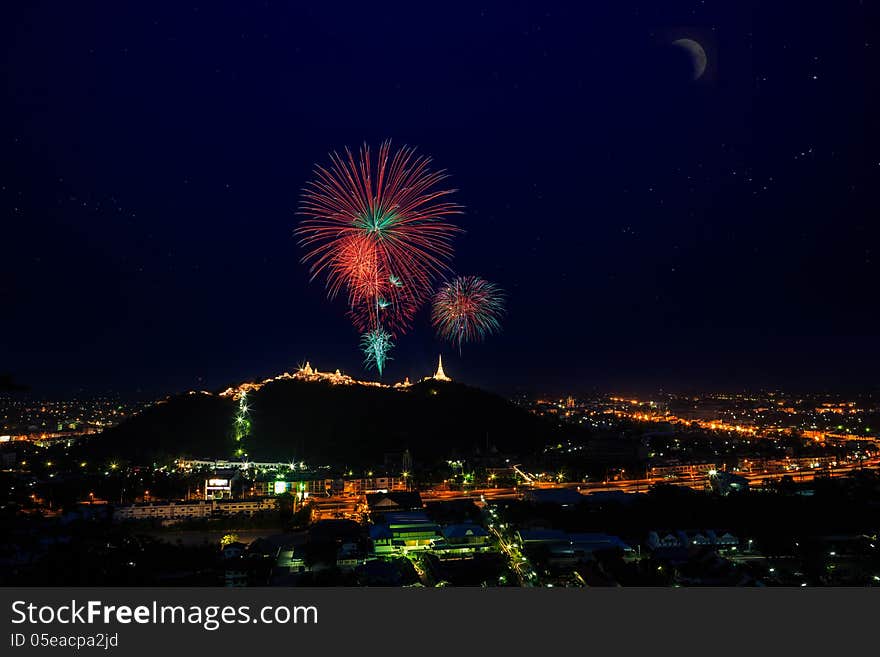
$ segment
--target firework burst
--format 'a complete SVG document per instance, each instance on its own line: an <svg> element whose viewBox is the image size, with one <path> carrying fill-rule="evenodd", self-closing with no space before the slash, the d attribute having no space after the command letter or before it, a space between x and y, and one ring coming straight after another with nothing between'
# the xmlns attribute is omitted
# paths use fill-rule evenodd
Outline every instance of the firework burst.
<svg viewBox="0 0 880 657"><path fill-rule="evenodd" d="M444 284L434 297L432 307L432 322L439 336L457 345L460 353L463 343L468 342L480 341L501 330L500 321L504 313L504 296L502 291L495 285L477 276L460 276Z"/></svg>
<svg viewBox="0 0 880 657"><path fill-rule="evenodd" d="M377 326L377 315L383 315L383 323L396 333L405 330L419 306L428 299L434 279L447 271L452 254L452 237L461 230L447 220L450 215L460 213L461 207L447 199L455 190L438 188L447 175L442 171L432 172L429 167L431 160L404 146L392 153L390 142L382 143L374 159L368 146L362 146L357 157L347 148L343 156L332 152L330 167L316 166L314 179L305 186L299 211L305 218L296 230L313 278L326 276L329 296L334 298L344 287L356 326Z"/></svg>
<svg viewBox="0 0 880 657"><path fill-rule="evenodd" d="M361 338L361 348L365 357L364 363L369 368L375 367L381 376L386 362L389 358L388 353L394 345L391 339L391 335L380 327L363 334Z"/></svg>
<svg viewBox="0 0 880 657"><path fill-rule="evenodd" d="M305 216L295 232L306 252L302 260L309 265L312 279L324 276L329 298L345 293L353 323L363 334L361 343L368 367L376 367L381 374L393 337L407 331L416 312L430 298L433 281L448 270L452 254L452 238L461 230L447 220L450 216L461 212L461 207L448 199L454 190L442 188L440 184L447 177L444 171L430 171L430 158L416 154L414 149L404 146L392 153L390 141L382 142L375 159L367 145L362 146L356 155L347 147L343 154L331 153L329 167L316 166L314 178L304 188L298 214Z"/></svg>

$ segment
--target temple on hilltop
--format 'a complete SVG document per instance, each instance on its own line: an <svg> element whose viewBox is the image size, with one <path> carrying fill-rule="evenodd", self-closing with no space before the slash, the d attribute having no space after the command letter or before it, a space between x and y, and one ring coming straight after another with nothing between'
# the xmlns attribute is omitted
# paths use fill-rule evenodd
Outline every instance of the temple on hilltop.
<svg viewBox="0 0 880 657"><path fill-rule="evenodd" d="M442 355L439 356L437 372L436 371L432 378L435 380L451 382L453 380L446 375L443 369L442 362Z"/></svg>
<svg viewBox="0 0 880 657"><path fill-rule="evenodd" d="M218 394L222 397L231 397L236 400L249 393L257 391L265 385L278 381L287 380L328 383L332 385L352 385L376 387L382 388L405 389L412 385L408 377L404 381L391 385L373 381L365 381L357 380L337 369L333 373L321 372L307 361L304 365L300 365L294 373L285 372L273 377L257 382L246 382L230 387ZM452 382L451 378L444 373L441 354L438 360L438 366L436 372L431 376L424 377L422 381L435 381Z"/></svg>
<svg viewBox="0 0 880 657"><path fill-rule="evenodd" d="M357 380L337 369L333 373L321 372L307 361L304 365L300 365L294 373L286 372L259 382L246 382L228 388L219 394L223 397L229 396L237 400L244 394L258 390L263 386L270 383L283 380L292 380L328 383L332 385L354 385L387 388L392 386L378 382Z"/></svg>

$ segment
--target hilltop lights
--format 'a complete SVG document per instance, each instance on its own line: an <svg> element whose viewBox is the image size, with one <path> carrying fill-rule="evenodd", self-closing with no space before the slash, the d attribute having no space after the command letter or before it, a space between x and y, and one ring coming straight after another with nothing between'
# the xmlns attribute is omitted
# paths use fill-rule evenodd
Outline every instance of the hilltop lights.
<svg viewBox="0 0 880 657"><path fill-rule="evenodd" d="M405 389L412 385L408 378L401 382L390 385L379 382L358 380L337 370L333 372L321 372L311 366L308 361L293 373L285 372L274 377L268 378L260 382L248 382L242 383L237 386L229 388L218 394L222 397L231 397L236 400L250 392L258 391L265 385L278 381L291 380L328 383L332 385L356 385L382 388Z"/></svg>

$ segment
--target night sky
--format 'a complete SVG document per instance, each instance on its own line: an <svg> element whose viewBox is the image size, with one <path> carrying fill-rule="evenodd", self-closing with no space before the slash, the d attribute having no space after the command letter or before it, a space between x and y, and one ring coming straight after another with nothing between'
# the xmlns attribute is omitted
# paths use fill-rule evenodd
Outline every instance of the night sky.
<svg viewBox="0 0 880 657"><path fill-rule="evenodd" d="M345 316L344 301L327 302L321 284L310 284L293 231L300 189L330 150L386 139L417 146L448 172L467 213L458 220L467 232L456 239L455 272L484 275L509 293L504 333L459 354L435 340L426 311L399 341L383 380L430 374L441 351L450 376L503 392L788 387L822 390L871 390L880 383L876 281L880 262L880 136L878 132L877 5L869 2L496 2L492 3L278 2L4 3L0 23L4 87L0 130L0 215L3 219L0 271L0 370L40 392L117 391L159 394L277 374L302 362L363 376L357 335ZM706 74L693 82L691 62L669 43L684 36L699 40L709 54Z"/></svg>

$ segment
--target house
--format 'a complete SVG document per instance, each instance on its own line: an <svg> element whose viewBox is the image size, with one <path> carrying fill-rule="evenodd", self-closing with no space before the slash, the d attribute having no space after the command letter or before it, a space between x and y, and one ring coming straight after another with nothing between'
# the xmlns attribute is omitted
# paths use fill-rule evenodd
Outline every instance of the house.
<svg viewBox="0 0 880 657"><path fill-rule="evenodd" d="M516 537L525 551L531 548L541 547L550 563L574 563L593 559L595 552L606 550L621 550L625 552L632 552L632 548L618 537L602 533L568 533L560 530L550 529L537 529L533 530L519 530Z"/></svg>
<svg viewBox="0 0 880 657"><path fill-rule="evenodd" d="M516 537L519 544L523 547L527 547L539 545L548 545L566 541L566 533L560 530L537 528L539 529L521 529L517 530Z"/></svg>
<svg viewBox="0 0 880 657"><path fill-rule="evenodd" d="M233 542L224 546L221 551L224 559L231 559L242 556L247 546L243 543L239 542Z"/></svg>
<svg viewBox="0 0 880 657"><path fill-rule="evenodd" d="M369 537L373 545L373 550L376 555L385 555L393 553L398 550L392 545L393 534L388 526L384 525L372 525L369 531Z"/></svg>
<svg viewBox="0 0 880 657"><path fill-rule="evenodd" d="M620 550L625 553L629 553L633 552L633 548L618 537L602 533L573 533L568 535L568 540L576 555L584 557L591 557L594 552L598 552L604 550Z"/></svg>
<svg viewBox="0 0 880 657"><path fill-rule="evenodd" d="M675 548L683 546L682 540L678 533L673 531L649 531L647 539L647 545L653 550L664 548Z"/></svg>
<svg viewBox="0 0 880 657"><path fill-rule="evenodd" d="M370 527L370 537L373 542L375 554L385 554L399 552L404 553L415 550L424 550L433 547L434 543L443 538L436 523L432 522L423 511L409 511L384 514L384 522Z"/></svg>
<svg viewBox="0 0 880 657"><path fill-rule="evenodd" d="M549 489L535 489L527 491L524 496L524 500L528 502L554 504L565 507L578 505L584 501L585 497L575 490L570 488L551 488Z"/></svg>
<svg viewBox="0 0 880 657"><path fill-rule="evenodd" d="M422 500L418 492L390 492L386 493L373 493L365 495L369 513L376 521L378 514L414 511L423 508Z"/></svg>
<svg viewBox="0 0 880 657"><path fill-rule="evenodd" d="M284 574L289 573L293 574L305 572L311 569L307 565L305 559L305 552L302 547L293 547L295 548L281 549L279 552L276 561L276 574Z"/></svg>
<svg viewBox="0 0 880 657"><path fill-rule="evenodd" d="M333 543L339 546L348 543L352 543L356 544L362 537L363 533L362 527L356 522L350 520L340 519L324 519L316 522L311 525L308 530L308 537L310 542L318 542Z"/></svg>
<svg viewBox="0 0 880 657"><path fill-rule="evenodd" d="M447 557L454 556L466 556L476 553L491 551L493 548L488 531L481 526L471 523L446 525L441 531L442 539L434 543L433 548L437 553Z"/></svg>
<svg viewBox="0 0 880 657"><path fill-rule="evenodd" d="M699 546L714 545L715 541L709 534L709 532L704 532L693 530L685 530L677 532L681 542L681 545L697 545Z"/></svg>
<svg viewBox="0 0 880 657"><path fill-rule="evenodd" d="M451 545L483 545L489 541L489 532L481 526L468 523L449 525L442 529L442 533L447 542Z"/></svg>
<svg viewBox="0 0 880 657"><path fill-rule="evenodd" d="M739 539L729 532L720 530L680 530L676 531L650 531L647 538L647 544L650 549L657 550L674 548L701 547L706 546L710 547L723 548L733 547L739 545Z"/></svg>
<svg viewBox="0 0 880 657"><path fill-rule="evenodd" d="M234 563L227 566L224 572L224 586L237 588L248 586L249 580L249 573L247 568L243 564L239 558Z"/></svg>
<svg viewBox="0 0 880 657"><path fill-rule="evenodd" d="M738 537L727 531L718 530L716 531L710 530L706 532L715 547L731 547L738 546L740 541L739 541Z"/></svg>

